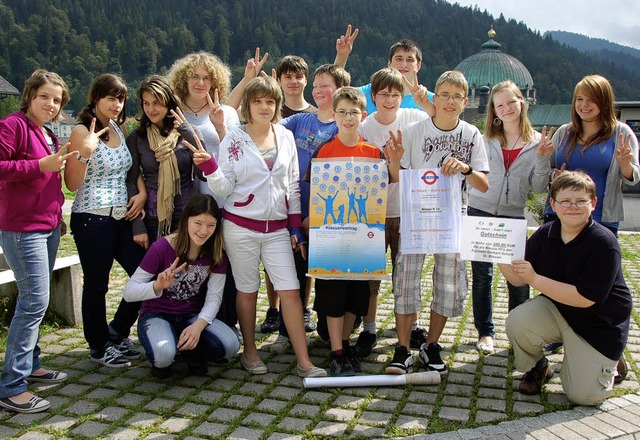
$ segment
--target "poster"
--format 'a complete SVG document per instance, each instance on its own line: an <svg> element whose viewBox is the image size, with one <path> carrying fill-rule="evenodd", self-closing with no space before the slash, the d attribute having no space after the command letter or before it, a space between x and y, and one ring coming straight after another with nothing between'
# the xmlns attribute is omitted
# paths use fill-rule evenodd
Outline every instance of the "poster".
<svg viewBox="0 0 640 440"><path fill-rule="evenodd" d="M311 165L309 232L309 275L323 279L352 279L356 280L379 279L386 279L385 225L388 173L385 161L380 159L361 158L312 159Z"/></svg>
<svg viewBox="0 0 640 440"><path fill-rule="evenodd" d="M511 260L524 259L527 231L527 221L523 219L515 219L488 217L465 216L462 223L461 260L511 264Z"/></svg>
<svg viewBox="0 0 640 440"><path fill-rule="evenodd" d="M462 179L459 174L448 176L441 174L440 168L433 169L409 169L400 171L401 219L400 231L401 235L400 250L403 254L454 253L459 252L459 244L461 220L461 185Z"/></svg>

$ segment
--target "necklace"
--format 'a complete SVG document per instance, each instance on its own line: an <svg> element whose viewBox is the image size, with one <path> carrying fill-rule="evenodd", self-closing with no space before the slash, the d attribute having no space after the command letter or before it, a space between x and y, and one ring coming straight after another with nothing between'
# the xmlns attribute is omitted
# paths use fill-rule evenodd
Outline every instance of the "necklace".
<svg viewBox="0 0 640 440"><path fill-rule="evenodd" d="M510 166L512 161L512 157L513 153L512 153L519 141L521 137L521 135L520 134L510 149L505 149L506 153L505 156L505 169L508 176Z"/></svg>
<svg viewBox="0 0 640 440"><path fill-rule="evenodd" d="M185 104L189 110L193 113L194 113L194 116L198 117L198 113L204 109L204 108L208 106L208 102L199 109L197 111L190 107L186 101L185 99Z"/></svg>

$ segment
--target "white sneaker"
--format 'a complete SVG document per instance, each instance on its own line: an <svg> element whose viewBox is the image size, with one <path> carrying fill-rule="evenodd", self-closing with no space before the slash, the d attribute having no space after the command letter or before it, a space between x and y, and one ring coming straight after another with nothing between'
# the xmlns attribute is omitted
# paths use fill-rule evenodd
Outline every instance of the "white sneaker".
<svg viewBox="0 0 640 440"><path fill-rule="evenodd" d="M493 338L490 336L485 336L481 338L480 338L476 344L476 349L480 352L486 354L494 354L495 351L494 348Z"/></svg>
<svg viewBox="0 0 640 440"><path fill-rule="evenodd" d="M282 354L288 352L292 347L290 340L287 336L279 335L274 342L270 344L264 346L263 348L271 352L278 354Z"/></svg>

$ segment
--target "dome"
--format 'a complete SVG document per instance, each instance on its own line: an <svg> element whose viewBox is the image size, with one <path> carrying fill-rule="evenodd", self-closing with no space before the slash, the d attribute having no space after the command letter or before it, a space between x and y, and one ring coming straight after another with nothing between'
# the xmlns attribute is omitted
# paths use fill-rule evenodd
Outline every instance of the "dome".
<svg viewBox="0 0 640 440"><path fill-rule="evenodd" d="M505 53L500 50L501 45L494 40L496 34L493 28L488 32L489 37L488 41L481 45L481 51L466 58L455 67L455 70L461 71L465 76L469 84L470 92L471 97L476 97L475 89L484 86L490 87L504 80L510 80L517 84L527 98L535 100L535 93L533 89L534 84L532 76L524 64L514 57Z"/></svg>

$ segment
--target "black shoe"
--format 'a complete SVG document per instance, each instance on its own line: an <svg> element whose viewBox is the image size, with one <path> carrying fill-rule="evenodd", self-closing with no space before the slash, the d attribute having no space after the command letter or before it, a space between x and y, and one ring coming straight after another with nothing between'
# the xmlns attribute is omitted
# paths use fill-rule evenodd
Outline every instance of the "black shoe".
<svg viewBox="0 0 640 440"><path fill-rule="evenodd" d="M363 317L361 316L356 316L356 318L353 325L353 330L356 330L361 325L363 321Z"/></svg>
<svg viewBox="0 0 640 440"><path fill-rule="evenodd" d="M315 323L314 323L312 319L310 310L306 307L303 311L304 325L306 333L307 332L311 332L315 331L317 327Z"/></svg>
<svg viewBox="0 0 640 440"><path fill-rule="evenodd" d="M419 349L421 348L422 344L426 343L428 334L426 329L421 327L417 327L416 329L411 331L410 348Z"/></svg>
<svg viewBox="0 0 640 440"><path fill-rule="evenodd" d="M0 398L0 407L16 412L29 414L30 413L36 413L40 412L45 411L50 408L50 402L42 398L33 395L27 402L20 404L14 401L9 397L4 398Z"/></svg>
<svg viewBox="0 0 640 440"><path fill-rule="evenodd" d="M111 341L113 345L126 359L131 360L138 360L141 356L141 352L135 349L133 343L129 337L122 339L118 341Z"/></svg>
<svg viewBox="0 0 640 440"><path fill-rule="evenodd" d="M267 311L265 319L260 326L261 332L266 334L275 332L279 329L280 323L279 312L277 308L270 307Z"/></svg>
<svg viewBox="0 0 640 440"><path fill-rule="evenodd" d="M542 386L553 377L554 373L548 363L547 359L543 357L532 369L525 374L519 383L519 392L526 395L532 395L541 394Z"/></svg>
<svg viewBox="0 0 640 440"><path fill-rule="evenodd" d="M344 353L338 357L332 352L332 358L330 366L330 375L334 377L339 377L354 376L355 372L353 366L352 366Z"/></svg>
<svg viewBox="0 0 640 440"><path fill-rule="evenodd" d="M160 368L152 366L151 373L154 377L161 379L165 379L171 376L172 372L170 367Z"/></svg>
<svg viewBox="0 0 640 440"><path fill-rule="evenodd" d="M205 375L208 371L208 367L205 361L200 352L198 352L197 348L194 350L186 350L181 352L181 357L186 363L190 374L197 375Z"/></svg>
<svg viewBox="0 0 640 440"><path fill-rule="evenodd" d="M343 350L344 354L349 362L353 368L354 372L358 373L362 371L361 364L359 360L355 355L350 345L349 341L343 341Z"/></svg>
<svg viewBox="0 0 640 440"><path fill-rule="evenodd" d="M420 349L419 355L422 362L428 371L435 371L443 375L447 374L447 369L446 365L443 361L440 354L442 347L437 343L432 343L428 345L428 346L424 343Z"/></svg>
<svg viewBox="0 0 640 440"><path fill-rule="evenodd" d="M119 350L112 345L107 345L104 352L100 354L98 353L89 355L91 361L102 365L109 368L123 368L131 366L131 362L125 357L122 354Z"/></svg>
<svg viewBox="0 0 640 440"><path fill-rule="evenodd" d="M409 350L404 346L400 346L395 347L394 355L392 360L390 364L386 367L385 372L387 374L395 374L397 375L406 374L410 371L414 364L413 358Z"/></svg>
<svg viewBox="0 0 640 440"><path fill-rule="evenodd" d="M375 346L377 341L377 335L363 330L359 335L355 344L352 348L354 355L361 358L369 356L372 350Z"/></svg>

